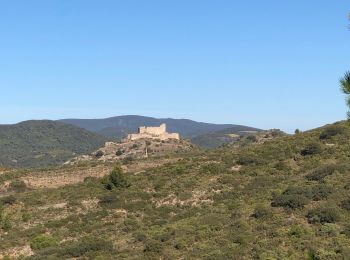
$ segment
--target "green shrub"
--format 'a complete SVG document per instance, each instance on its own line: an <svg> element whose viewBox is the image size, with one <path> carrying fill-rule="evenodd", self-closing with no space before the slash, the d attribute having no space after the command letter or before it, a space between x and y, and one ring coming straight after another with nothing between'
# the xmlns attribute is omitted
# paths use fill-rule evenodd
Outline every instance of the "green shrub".
<svg viewBox="0 0 350 260"><path fill-rule="evenodd" d="M104 252L113 253L114 250L113 245L110 241L108 241L94 237L90 237L86 238L83 238L82 241L77 242L63 246L59 253L60 257L80 257L85 256L87 253L92 252L97 252L102 251Z"/></svg>
<svg viewBox="0 0 350 260"><path fill-rule="evenodd" d="M326 176L332 175L336 170L342 170L341 167L335 164L329 164L327 165L321 166L312 171L308 174L305 176L307 180L314 181L319 181L323 180Z"/></svg>
<svg viewBox="0 0 350 260"><path fill-rule="evenodd" d="M97 157L102 157L104 155L103 151L99 150L95 153L96 158Z"/></svg>
<svg viewBox="0 0 350 260"><path fill-rule="evenodd" d="M279 195L277 194L273 194L273 200L271 204L274 207L281 207L293 209L299 209L304 207L309 201L309 195L310 197L309 189L301 187L288 187L283 193Z"/></svg>
<svg viewBox="0 0 350 260"><path fill-rule="evenodd" d="M19 192L23 192L25 191L27 187L24 181L20 180L15 180L11 182L9 187L11 191Z"/></svg>
<svg viewBox="0 0 350 260"><path fill-rule="evenodd" d="M350 224L346 224L344 227L343 231L341 233L348 237L349 239L350 237Z"/></svg>
<svg viewBox="0 0 350 260"><path fill-rule="evenodd" d="M313 186L311 189L311 197L314 201L318 201L324 199L325 199L331 194L334 192L334 188L330 186L323 184L318 184L320 185Z"/></svg>
<svg viewBox="0 0 350 260"><path fill-rule="evenodd" d="M125 157L122 161L122 163L125 165L131 164L133 161L134 160L133 157L129 156Z"/></svg>
<svg viewBox="0 0 350 260"><path fill-rule="evenodd" d="M97 178L98 177L88 176L84 178L84 183L93 183L97 182Z"/></svg>
<svg viewBox="0 0 350 260"><path fill-rule="evenodd" d="M341 203L341 207L346 210L350 212L350 199L345 199L347 200L343 200Z"/></svg>
<svg viewBox="0 0 350 260"><path fill-rule="evenodd" d="M271 217L272 213L271 215L271 209L269 207L262 205L257 205L255 209L253 214L251 215L255 218L260 219L266 219L270 217Z"/></svg>
<svg viewBox="0 0 350 260"><path fill-rule="evenodd" d="M246 139L252 142L257 142L258 140L256 136L254 135L250 135L246 137Z"/></svg>
<svg viewBox="0 0 350 260"><path fill-rule="evenodd" d="M338 209L333 207L327 207L325 208L317 208L309 211L307 215L308 222L311 223L334 223L339 220L340 216Z"/></svg>
<svg viewBox="0 0 350 260"><path fill-rule="evenodd" d="M30 245L33 250L40 250L45 248L58 246L59 242L58 239L48 235L39 235L37 236L31 240Z"/></svg>
<svg viewBox="0 0 350 260"><path fill-rule="evenodd" d="M134 231L138 229L139 227L139 226L138 222L134 219L130 218L126 218L124 221L124 226L125 226L123 230L126 232Z"/></svg>
<svg viewBox="0 0 350 260"><path fill-rule="evenodd" d="M104 185L106 189L111 190L114 188L126 188L130 186L130 184L123 172L122 168L118 165L114 167L114 168L110 173L110 174L103 179L102 182Z"/></svg>
<svg viewBox="0 0 350 260"><path fill-rule="evenodd" d="M301 155L305 156L310 155L320 154L322 152L322 148L321 144L317 142L314 142L309 144L301 151Z"/></svg>
<svg viewBox="0 0 350 260"><path fill-rule="evenodd" d="M113 192L109 193L111 194L107 194L105 195L100 197L99 200L99 204L104 207L111 208L120 208L124 206L124 204L122 200Z"/></svg>
<svg viewBox="0 0 350 260"><path fill-rule="evenodd" d="M115 156L119 156L123 155L124 151L120 149L118 149L115 154L117 155Z"/></svg>
<svg viewBox="0 0 350 260"><path fill-rule="evenodd" d="M6 204L11 205L15 204L17 200L15 196L11 195L7 196L6 196L2 198L1 198L0 202L3 204Z"/></svg>
<svg viewBox="0 0 350 260"><path fill-rule="evenodd" d="M259 158L259 156L253 153L245 153L240 155L238 160L237 163L241 165L254 165L261 164L262 162L261 158Z"/></svg>
<svg viewBox="0 0 350 260"><path fill-rule="evenodd" d="M1 219L0 220L0 229L1 227L4 231L8 231L10 230L12 226L10 217L7 215L3 215Z"/></svg>
<svg viewBox="0 0 350 260"><path fill-rule="evenodd" d="M288 232L289 236L292 236L300 238L305 232L305 231L301 226L297 225L293 225L290 229L289 234Z"/></svg>
<svg viewBox="0 0 350 260"><path fill-rule="evenodd" d="M322 131L319 137L319 139L323 140L332 138L332 137L337 135L339 134L343 134L345 132L345 128L341 126L333 125L328 127Z"/></svg>
<svg viewBox="0 0 350 260"><path fill-rule="evenodd" d="M156 253L158 254L162 252L163 251L163 247L161 242L157 240L151 240L147 241L145 245L144 252L152 253Z"/></svg>

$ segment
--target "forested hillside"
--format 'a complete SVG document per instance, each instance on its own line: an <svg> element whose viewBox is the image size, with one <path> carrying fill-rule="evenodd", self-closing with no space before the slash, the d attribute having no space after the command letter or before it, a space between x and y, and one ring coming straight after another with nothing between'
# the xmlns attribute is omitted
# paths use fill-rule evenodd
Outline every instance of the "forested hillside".
<svg viewBox="0 0 350 260"><path fill-rule="evenodd" d="M89 153L102 146L107 138L78 127L59 122L44 120L39 120L35 121L27 121L12 125L0 125L0 165L16 167L29 167L46 166L60 164L77 155Z"/></svg>

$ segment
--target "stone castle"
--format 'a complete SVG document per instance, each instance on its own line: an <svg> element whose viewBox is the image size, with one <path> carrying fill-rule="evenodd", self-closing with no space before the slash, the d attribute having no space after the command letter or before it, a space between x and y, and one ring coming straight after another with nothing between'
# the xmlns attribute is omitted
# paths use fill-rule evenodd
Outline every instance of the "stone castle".
<svg viewBox="0 0 350 260"><path fill-rule="evenodd" d="M149 138L150 139L158 139L162 140L175 139L179 141L180 137L178 133L168 133L166 130L166 124L162 123L159 127L147 127L143 126L138 128L138 133L136 134L129 134L128 136L128 140L132 140L145 139Z"/></svg>

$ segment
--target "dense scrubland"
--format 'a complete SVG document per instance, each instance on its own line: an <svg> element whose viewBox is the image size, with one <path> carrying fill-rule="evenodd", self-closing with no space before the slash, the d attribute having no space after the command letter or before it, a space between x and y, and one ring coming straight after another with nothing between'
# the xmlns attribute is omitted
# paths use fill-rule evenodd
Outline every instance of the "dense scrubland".
<svg viewBox="0 0 350 260"><path fill-rule="evenodd" d="M230 145L214 150L189 151L161 164L140 169L136 166L154 158L135 160L125 165L98 162L88 162L77 165L38 170L19 170L3 169L0 178L0 186L2 190L1 207L0 251L4 257L26 259L184 259L350 259L350 125L346 122L340 122L310 131L288 136L279 136L262 144L246 141L239 147ZM24 177L54 175L56 171L64 172L67 177L86 170L97 173L84 177L81 181L55 187L48 185L37 186L26 183ZM99 175L103 168L107 175Z"/></svg>

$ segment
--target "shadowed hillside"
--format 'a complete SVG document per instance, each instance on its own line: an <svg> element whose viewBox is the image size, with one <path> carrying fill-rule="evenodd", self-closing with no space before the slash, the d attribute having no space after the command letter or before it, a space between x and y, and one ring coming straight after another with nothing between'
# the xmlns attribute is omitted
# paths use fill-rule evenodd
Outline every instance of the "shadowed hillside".
<svg viewBox="0 0 350 260"><path fill-rule="evenodd" d="M16 167L28 167L45 166L61 163L77 155L89 153L102 146L105 142L106 138L97 134L93 133L81 128L59 122L51 121L41 120L39 121L27 121L12 125L0 125L0 165Z"/></svg>

